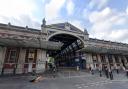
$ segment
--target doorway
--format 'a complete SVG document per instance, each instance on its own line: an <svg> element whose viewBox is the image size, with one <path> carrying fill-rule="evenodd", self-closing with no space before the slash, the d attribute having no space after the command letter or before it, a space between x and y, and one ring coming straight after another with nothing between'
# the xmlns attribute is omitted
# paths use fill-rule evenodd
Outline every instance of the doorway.
<svg viewBox="0 0 128 89"><path fill-rule="evenodd" d="M25 62L24 67L24 73L26 73L30 72L30 73L35 71L36 65L37 54L37 50L35 49L27 49L26 52Z"/></svg>
<svg viewBox="0 0 128 89"><path fill-rule="evenodd" d="M61 42L63 45L60 50L54 50L56 51L52 50L48 50L47 53L47 55L48 53L50 57L54 57L56 64L58 67L67 67L65 68L69 67L73 67L75 68L77 63L75 63L76 56L77 58L76 52L84 47L84 42L78 37L74 35L63 33L62 34L58 34L54 35L48 39L50 40L48 41Z"/></svg>

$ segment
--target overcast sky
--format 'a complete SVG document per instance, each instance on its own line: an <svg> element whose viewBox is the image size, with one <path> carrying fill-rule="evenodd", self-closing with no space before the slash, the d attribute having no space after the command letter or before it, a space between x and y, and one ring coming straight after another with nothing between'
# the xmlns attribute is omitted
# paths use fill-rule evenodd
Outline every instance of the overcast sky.
<svg viewBox="0 0 128 89"><path fill-rule="evenodd" d="M0 23L5 23L12 22L10 23L16 25L20 26L24 26L28 25L29 27L36 28L40 29L40 25L42 21L43 18L45 17L47 21L47 24L64 22L68 22L67 21L76 26L82 30L86 28L88 31L90 35L88 36L95 38L109 40L115 41L128 43L128 0L0 0Z"/></svg>

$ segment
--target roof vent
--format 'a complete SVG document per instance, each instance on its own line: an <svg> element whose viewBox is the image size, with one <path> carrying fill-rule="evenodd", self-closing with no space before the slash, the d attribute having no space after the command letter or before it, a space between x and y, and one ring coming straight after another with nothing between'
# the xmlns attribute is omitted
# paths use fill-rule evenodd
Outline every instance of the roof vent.
<svg viewBox="0 0 128 89"><path fill-rule="evenodd" d="M70 30L70 25L67 21L67 23L65 23L65 28L66 30Z"/></svg>
<svg viewBox="0 0 128 89"><path fill-rule="evenodd" d="M9 21L8 26L11 26L11 23Z"/></svg>
<svg viewBox="0 0 128 89"><path fill-rule="evenodd" d="M87 34L88 34L87 29L84 29L84 33Z"/></svg>
<svg viewBox="0 0 128 89"><path fill-rule="evenodd" d="M26 26L26 30L28 30L28 26Z"/></svg>

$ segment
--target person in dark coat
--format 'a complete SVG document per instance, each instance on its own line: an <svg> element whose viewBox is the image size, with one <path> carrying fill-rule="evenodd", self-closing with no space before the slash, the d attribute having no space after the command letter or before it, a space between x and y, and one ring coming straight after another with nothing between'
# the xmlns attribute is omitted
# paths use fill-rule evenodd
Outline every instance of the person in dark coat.
<svg viewBox="0 0 128 89"><path fill-rule="evenodd" d="M128 79L128 67L126 70L126 75Z"/></svg>
<svg viewBox="0 0 128 89"><path fill-rule="evenodd" d="M109 74L111 80L113 80L113 75L111 67L111 65L108 70Z"/></svg>
<svg viewBox="0 0 128 89"><path fill-rule="evenodd" d="M92 75L94 74L94 72L91 66L89 66L89 70Z"/></svg>
<svg viewBox="0 0 128 89"><path fill-rule="evenodd" d="M108 68L105 64L104 69L106 77L107 78L109 78L109 75Z"/></svg>
<svg viewBox="0 0 128 89"><path fill-rule="evenodd" d="M102 76L102 66L100 64L98 70L99 68L99 72L101 78Z"/></svg>
<svg viewBox="0 0 128 89"><path fill-rule="evenodd" d="M126 77L128 78L128 66L124 67L123 65L123 69L126 73Z"/></svg>

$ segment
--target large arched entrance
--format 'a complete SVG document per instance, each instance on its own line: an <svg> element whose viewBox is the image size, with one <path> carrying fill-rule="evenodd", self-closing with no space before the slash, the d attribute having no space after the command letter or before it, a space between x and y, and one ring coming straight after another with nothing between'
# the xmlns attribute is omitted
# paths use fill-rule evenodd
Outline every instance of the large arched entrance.
<svg viewBox="0 0 128 89"><path fill-rule="evenodd" d="M84 47L84 43L83 40L82 40L78 37L74 35L62 33L58 33L60 34L56 34L52 36L48 39L49 41L60 42L64 45L61 47L61 50L56 50L58 51L49 50L46 52L50 55L48 56L54 57L56 65L59 67L71 67L82 66L84 65L80 63L83 63L82 60L81 54L82 55L80 52L76 52L79 50Z"/></svg>

